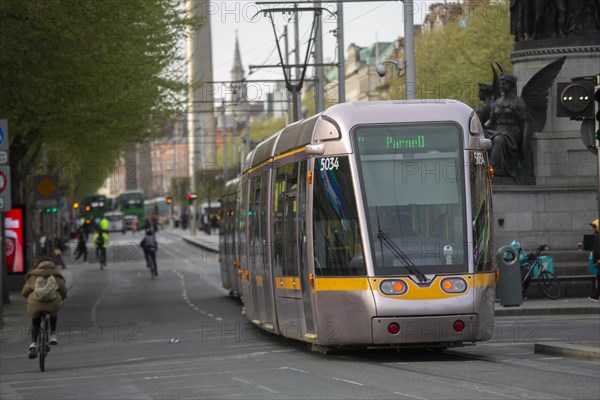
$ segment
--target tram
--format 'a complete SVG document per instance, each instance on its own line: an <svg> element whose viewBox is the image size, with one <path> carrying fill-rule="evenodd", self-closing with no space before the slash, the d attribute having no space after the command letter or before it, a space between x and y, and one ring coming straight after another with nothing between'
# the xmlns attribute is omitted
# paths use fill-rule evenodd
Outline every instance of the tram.
<svg viewBox="0 0 600 400"><path fill-rule="evenodd" d="M480 121L472 109L459 101L439 99L338 104L311 118L289 125L258 145L248 156L240 178L228 183L221 199L223 216L220 234L220 260L223 286L233 295L241 297L246 317L259 327L275 334L325 347L362 346L421 347L443 348L466 345L490 339L493 331L496 275L492 249L491 171L486 151L492 144L484 136Z"/></svg>

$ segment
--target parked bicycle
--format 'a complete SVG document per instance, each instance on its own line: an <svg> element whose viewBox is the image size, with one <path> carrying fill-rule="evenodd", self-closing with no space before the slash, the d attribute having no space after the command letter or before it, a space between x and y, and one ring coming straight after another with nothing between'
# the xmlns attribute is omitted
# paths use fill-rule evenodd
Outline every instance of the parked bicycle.
<svg viewBox="0 0 600 400"><path fill-rule="evenodd" d="M514 241L510 245L519 252L519 261L521 266L521 270L523 293L524 298L530 282L532 278L536 279L541 292L549 299L559 299L561 292L561 286L554 272L553 260L550 256L542 255L542 252L548 250L547 244L543 244L539 246L532 252L528 254L523 250L518 242Z"/></svg>

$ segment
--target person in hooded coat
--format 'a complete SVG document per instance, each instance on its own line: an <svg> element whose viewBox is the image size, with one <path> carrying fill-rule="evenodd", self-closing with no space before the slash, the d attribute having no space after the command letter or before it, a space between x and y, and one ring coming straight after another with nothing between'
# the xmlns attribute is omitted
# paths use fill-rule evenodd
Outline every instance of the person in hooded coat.
<svg viewBox="0 0 600 400"><path fill-rule="evenodd" d="M65 280L60 271L50 259L45 258L38 261L35 267L26 274L25 283L20 294L27 299L27 308L28 312L32 318L32 324L31 333L32 343L29 348L29 358L35 358L37 355L37 349L36 342L40 330L41 312L46 312L50 314L50 333L49 344L57 344L56 330L58 314L60 307L61 301L67 298L67 290ZM33 295L37 278L41 276L48 277L54 275L58 288L58 295L51 301L43 301L37 300Z"/></svg>

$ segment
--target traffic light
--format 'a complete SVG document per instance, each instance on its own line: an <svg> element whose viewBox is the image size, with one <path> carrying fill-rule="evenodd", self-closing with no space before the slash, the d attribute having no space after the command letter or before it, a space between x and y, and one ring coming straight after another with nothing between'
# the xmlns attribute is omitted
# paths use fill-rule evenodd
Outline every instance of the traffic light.
<svg viewBox="0 0 600 400"><path fill-rule="evenodd" d="M48 213L57 213L58 209L57 207L49 207L45 209L45 212Z"/></svg>
<svg viewBox="0 0 600 400"><path fill-rule="evenodd" d="M593 99L594 93L594 89L596 77L592 76L573 78L571 82L562 82L557 84L557 117L569 117L575 120L594 119L594 103Z"/></svg>
<svg viewBox="0 0 600 400"><path fill-rule="evenodd" d="M171 205L173 201L172 197L167 197L166 199L166 203L167 205Z"/></svg>
<svg viewBox="0 0 600 400"><path fill-rule="evenodd" d="M192 205L194 201L197 197L198 196L194 193L189 193L187 196L188 204L191 205Z"/></svg>
<svg viewBox="0 0 600 400"><path fill-rule="evenodd" d="M74 210L75 209L78 209L79 207L79 203L77 202L73 202L72 206Z"/></svg>

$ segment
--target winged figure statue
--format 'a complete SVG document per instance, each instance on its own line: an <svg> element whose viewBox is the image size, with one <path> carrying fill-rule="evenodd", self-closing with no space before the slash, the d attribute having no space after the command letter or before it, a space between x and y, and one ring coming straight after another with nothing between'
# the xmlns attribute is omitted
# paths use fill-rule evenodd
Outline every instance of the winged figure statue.
<svg viewBox="0 0 600 400"><path fill-rule="evenodd" d="M502 95L493 102L489 116L483 125L487 135L492 141L492 147L490 151L490 162L494 169L495 176L511 178L516 183L534 183L533 158L532 140L534 133L542 131L545 125L549 94L554 80L560 71L565 60L566 56L553 61L540 70L526 83L521 92L521 96L517 96L517 77L506 72L500 63L496 63L501 74L498 78Z"/></svg>
<svg viewBox="0 0 600 400"><path fill-rule="evenodd" d="M478 83L478 97L483 103L477 110L476 112L483 126L489 118L491 111L493 103L501 96L499 81L499 76L492 63L491 68L492 68L493 82L488 82Z"/></svg>

